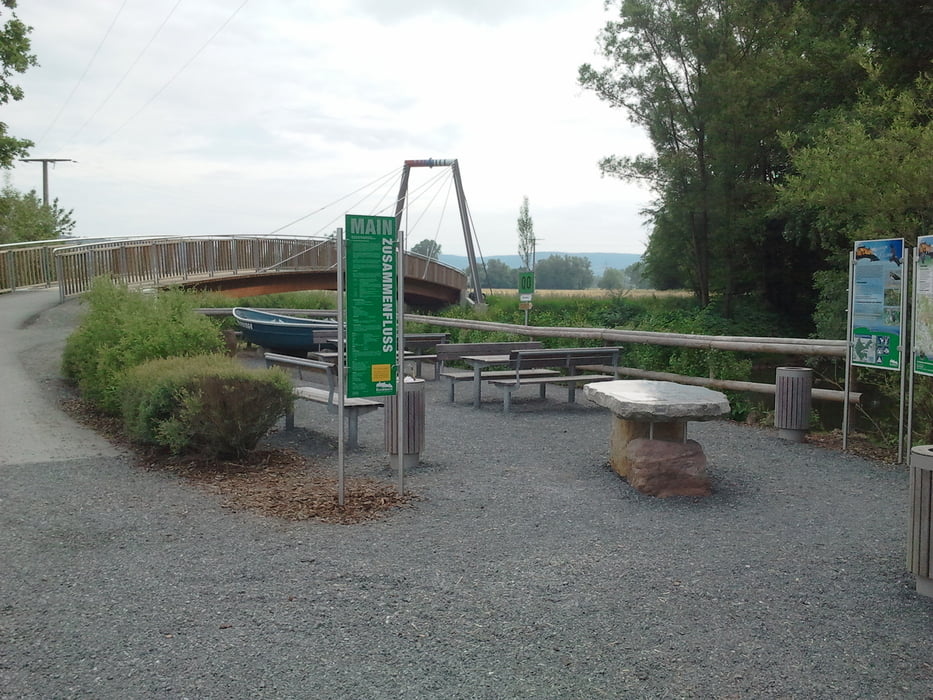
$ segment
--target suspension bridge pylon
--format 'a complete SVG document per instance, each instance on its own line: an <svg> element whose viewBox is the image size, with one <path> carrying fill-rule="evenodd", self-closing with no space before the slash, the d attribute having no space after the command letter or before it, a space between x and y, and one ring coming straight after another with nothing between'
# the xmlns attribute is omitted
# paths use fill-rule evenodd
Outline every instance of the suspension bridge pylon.
<svg viewBox="0 0 933 700"><path fill-rule="evenodd" d="M474 236L470 222L470 218L457 159L415 159L404 161L399 192L396 205L396 230L400 230L403 213L408 193L408 184L411 167L450 167L452 171L467 254L474 302L478 305L485 304L473 242Z"/></svg>

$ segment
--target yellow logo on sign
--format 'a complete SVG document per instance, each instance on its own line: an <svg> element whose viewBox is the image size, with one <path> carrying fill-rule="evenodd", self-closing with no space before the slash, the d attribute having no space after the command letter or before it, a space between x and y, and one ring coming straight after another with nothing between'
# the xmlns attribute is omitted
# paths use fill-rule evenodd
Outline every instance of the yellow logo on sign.
<svg viewBox="0 0 933 700"><path fill-rule="evenodd" d="M374 382L391 381L392 371L392 364L379 364L377 365L371 365L371 380Z"/></svg>

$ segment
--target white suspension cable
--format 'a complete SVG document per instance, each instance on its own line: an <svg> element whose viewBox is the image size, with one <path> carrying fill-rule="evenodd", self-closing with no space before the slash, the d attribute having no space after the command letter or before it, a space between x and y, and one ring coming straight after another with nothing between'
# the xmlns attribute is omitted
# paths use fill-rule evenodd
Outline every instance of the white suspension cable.
<svg viewBox="0 0 933 700"><path fill-rule="evenodd" d="M383 175L353 191L313 211L269 232L267 235L272 235L292 226L333 206L365 189L377 184L390 177L396 177L396 173L400 172L400 168L396 168L391 171Z"/></svg>

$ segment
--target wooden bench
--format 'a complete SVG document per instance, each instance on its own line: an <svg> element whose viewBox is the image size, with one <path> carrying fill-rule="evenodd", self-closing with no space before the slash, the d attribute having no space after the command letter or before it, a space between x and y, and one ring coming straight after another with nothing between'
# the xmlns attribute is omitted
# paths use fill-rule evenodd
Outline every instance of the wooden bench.
<svg viewBox="0 0 933 700"><path fill-rule="evenodd" d="M334 365L330 363L266 352L264 356L267 367L279 366L297 370L299 379L310 381L319 386L294 386L293 393L296 398L326 405L330 413L338 413L338 399L336 394L338 382ZM354 449L359 446L358 423L358 416L378 409L383 406L381 401L363 398L344 397L344 411L347 418L347 448ZM290 410L286 417L286 430L294 429L294 413Z"/></svg>
<svg viewBox="0 0 933 700"><path fill-rule="evenodd" d="M586 365L605 365L610 368L617 368L620 348L616 347L594 348L526 349L513 350L510 354L511 363L514 368L508 377L490 379L490 383L503 390L503 409L507 414L511 408L511 395L523 386L534 385L539 386L541 399L546 397L546 387L550 384L566 385L568 389L568 403L574 403L577 384L615 380L615 374L580 374L579 370ZM556 376L529 376L530 371L545 368L556 373ZM560 374L564 370L568 374Z"/></svg>
<svg viewBox="0 0 933 700"><path fill-rule="evenodd" d="M438 344L435 349L437 357L436 376L449 382L449 401L455 402L455 387L458 382L474 381L474 407L479 407L481 396L480 385L482 381L506 377L514 377L514 370L486 370L485 367L498 365L505 366L510 364L509 353L515 350L528 349L543 349L543 344L537 341L518 341L512 342L468 343L450 343ZM464 358L472 358L468 361L473 366L470 370L446 368L447 362L464 361ZM558 374L555 370L539 370L532 371L533 376L550 376ZM489 358L484 363L475 358Z"/></svg>

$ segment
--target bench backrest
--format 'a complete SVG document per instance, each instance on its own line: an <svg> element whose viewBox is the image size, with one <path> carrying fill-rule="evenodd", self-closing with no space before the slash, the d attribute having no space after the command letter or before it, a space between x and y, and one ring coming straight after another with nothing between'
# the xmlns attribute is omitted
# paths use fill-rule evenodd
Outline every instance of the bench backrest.
<svg viewBox="0 0 933 700"><path fill-rule="evenodd" d="M406 350L422 351L432 348L439 344L447 343L449 339L449 333L437 333L407 334L404 335L404 346Z"/></svg>
<svg viewBox="0 0 933 700"><path fill-rule="evenodd" d="M588 347L586 348L535 349L522 349L511 351L510 358L516 367L516 371L533 368L571 368L581 365L587 365L596 364L617 367L621 347Z"/></svg>
<svg viewBox="0 0 933 700"><path fill-rule="evenodd" d="M543 349L543 344L538 341L519 341L513 342L465 343L441 343L436 346L435 350L438 362L445 362L459 359L465 356L488 355L507 355L516 350L531 349Z"/></svg>
<svg viewBox="0 0 933 700"><path fill-rule="evenodd" d="M312 378L308 381L319 384L328 389L329 393L328 402L336 405L334 396L337 384L334 365L326 362L268 352L264 356L267 368L277 366L294 368L298 370L300 378L304 380L306 372Z"/></svg>

